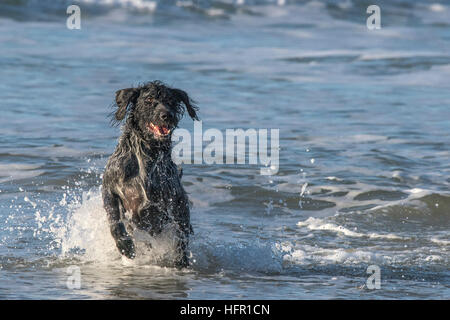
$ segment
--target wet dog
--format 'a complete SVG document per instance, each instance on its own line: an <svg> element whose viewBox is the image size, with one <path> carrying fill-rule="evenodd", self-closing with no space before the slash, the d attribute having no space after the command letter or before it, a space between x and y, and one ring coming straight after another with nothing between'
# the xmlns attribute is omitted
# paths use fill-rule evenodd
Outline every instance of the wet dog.
<svg viewBox="0 0 450 320"><path fill-rule="evenodd" d="M124 123L118 145L109 159L103 176L102 195L110 226L111 233L121 254L131 259L136 256L135 244L132 235L136 228L147 232L152 236L160 234L168 225L175 226L177 257L173 264L178 267L188 267L187 249L190 235L192 231L188 198L181 182L181 172L171 158L171 136L184 113L183 104L192 120L198 120L197 113L198 109L185 91L168 87L160 81L153 81L137 87L118 90L115 97L117 110L115 111L113 120L117 123Z"/></svg>

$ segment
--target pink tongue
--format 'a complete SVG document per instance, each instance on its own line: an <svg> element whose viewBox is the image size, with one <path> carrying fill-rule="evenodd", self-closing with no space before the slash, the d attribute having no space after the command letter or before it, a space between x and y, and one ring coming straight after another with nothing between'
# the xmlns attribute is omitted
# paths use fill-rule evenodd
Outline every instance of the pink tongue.
<svg viewBox="0 0 450 320"><path fill-rule="evenodd" d="M156 126L156 128L159 133L159 134L163 135L167 135L169 131L167 127L163 126Z"/></svg>
<svg viewBox="0 0 450 320"><path fill-rule="evenodd" d="M168 128L166 127L159 127L160 134L161 133L165 135L168 134Z"/></svg>

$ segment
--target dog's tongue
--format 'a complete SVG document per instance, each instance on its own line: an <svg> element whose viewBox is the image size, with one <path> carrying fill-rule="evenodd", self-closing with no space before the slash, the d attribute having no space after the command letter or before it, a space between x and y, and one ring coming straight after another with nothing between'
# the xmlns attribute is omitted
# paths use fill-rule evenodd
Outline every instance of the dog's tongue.
<svg viewBox="0 0 450 320"><path fill-rule="evenodd" d="M167 135L169 133L169 129L167 127L163 126L157 126L157 130L158 130L160 134L165 135Z"/></svg>
<svg viewBox="0 0 450 320"><path fill-rule="evenodd" d="M155 134L161 136L165 136L169 134L170 132L170 131L169 127L165 126L161 126L155 125L152 123L151 123L147 126L150 131L151 131Z"/></svg>
<svg viewBox="0 0 450 320"><path fill-rule="evenodd" d="M165 127L160 127L158 128L159 132L160 132L164 135L168 134L169 132L169 128Z"/></svg>
<svg viewBox="0 0 450 320"><path fill-rule="evenodd" d="M164 126L154 126L154 127L159 135L166 135L170 132L169 131L168 127Z"/></svg>

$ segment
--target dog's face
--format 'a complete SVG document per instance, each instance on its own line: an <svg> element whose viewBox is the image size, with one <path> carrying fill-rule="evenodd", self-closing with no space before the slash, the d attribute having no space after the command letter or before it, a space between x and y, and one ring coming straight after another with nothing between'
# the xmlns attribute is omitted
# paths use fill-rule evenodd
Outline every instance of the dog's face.
<svg viewBox="0 0 450 320"><path fill-rule="evenodd" d="M161 140L170 139L173 130L177 127L180 117L181 117L179 105L180 102L169 91L167 96L156 96L151 88L141 88L133 111L133 115L135 122L145 137Z"/></svg>
<svg viewBox="0 0 450 320"><path fill-rule="evenodd" d="M116 92L116 101L118 108L115 114L115 119L119 121L123 120L126 116L130 117L133 128L142 133L143 137L148 140L152 139L160 141L170 140L173 131L177 126L184 112L182 105L183 103L192 119L198 120L196 112L197 108L185 92L179 89L173 89L166 86L162 83L158 81L153 81L137 88L129 88L120 90Z"/></svg>

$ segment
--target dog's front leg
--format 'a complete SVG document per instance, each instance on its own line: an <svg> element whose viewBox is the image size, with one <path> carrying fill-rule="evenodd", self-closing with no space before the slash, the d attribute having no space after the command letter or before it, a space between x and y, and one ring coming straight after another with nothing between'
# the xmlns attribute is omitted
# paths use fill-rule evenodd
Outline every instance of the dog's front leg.
<svg viewBox="0 0 450 320"><path fill-rule="evenodd" d="M189 240L188 239L188 235L180 233L179 233L177 241L177 245L178 257L175 263L175 266L180 269L185 268L189 266L189 260L187 254L188 244Z"/></svg>
<svg viewBox="0 0 450 320"><path fill-rule="evenodd" d="M175 265L178 268L184 268L189 266L188 250L190 230L191 228L189 220L189 211L187 211L186 216L182 219L176 219L177 226L177 252L178 256Z"/></svg>
<svg viewBox="0 0 450 320"><path fill-rule="evenodd" d="M104 206L105 210L107 213L111 233L116 243L117 248L119 249L120 253L131 259L135 258L135 246L132 239L126 231L124 224L120 220L120 215L121 211L120 204L120 198L107 190L103 190L102 194L103 198Z"/></svg>

